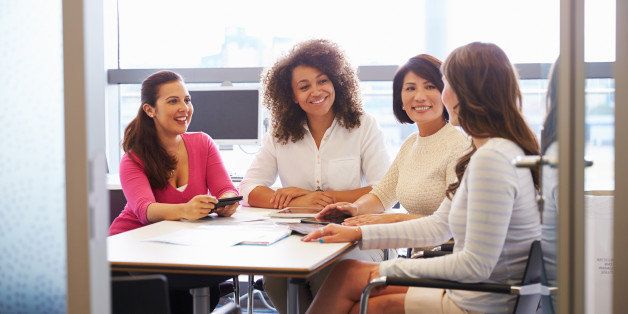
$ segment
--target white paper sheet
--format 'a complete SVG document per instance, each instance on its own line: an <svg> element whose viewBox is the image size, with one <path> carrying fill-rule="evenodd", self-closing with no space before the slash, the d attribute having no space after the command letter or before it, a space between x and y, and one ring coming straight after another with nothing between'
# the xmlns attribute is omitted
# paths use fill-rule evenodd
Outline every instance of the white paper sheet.
<svg viewBox="0 0 628 314"><path fill-rule="evenodd" d="M198 228L181 230L156 237L147 239L146 241L158 242L181 245L196 246L227 247L232 246L243 241L244 236L240 233L225 233L224 227L216 226L213 228Z"/></svg>
<svg viewBox="0 0 628 314"><path fill-rule="evenodd" d="M186 229L147 239L146 241L158 242L189 246L224 247L232 246L241 243L246 244L265 245L269 245L289 235L290 231L288 228L271 225L260 225L256 224L250 225L220 225L213 224L209 225L202 225L192 229Z"/></svg>
<svg viewBox="0 0 628 314"><path fill-rule="evenodd" d="M227 217L223 217L212 215L205 219L206 221L210 221L212 225L227 225L238 224L244 222L267 220L269 219L268 216L256 214L251 214L236 212L233 216Z"/></svg>

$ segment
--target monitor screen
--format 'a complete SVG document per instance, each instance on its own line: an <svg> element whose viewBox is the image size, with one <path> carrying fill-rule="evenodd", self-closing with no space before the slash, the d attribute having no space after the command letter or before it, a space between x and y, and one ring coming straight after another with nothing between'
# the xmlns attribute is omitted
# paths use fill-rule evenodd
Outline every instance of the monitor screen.
<svg viewBox="0 0 628 314"><path fill-rule="evenodd" d="M202 131L210 135L218 144L257 144L260 137L261 122L260 124L259 93L259 89L245 89L234 87L223 87L213 90L191 90L189 91L194 109L192 120L189 126L188 131L192 132L197 131Z"/></svg>

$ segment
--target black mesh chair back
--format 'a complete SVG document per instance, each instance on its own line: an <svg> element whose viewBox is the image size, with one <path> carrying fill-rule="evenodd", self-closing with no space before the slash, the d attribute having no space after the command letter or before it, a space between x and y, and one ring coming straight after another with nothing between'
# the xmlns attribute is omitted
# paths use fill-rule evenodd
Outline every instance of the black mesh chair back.
<svg viewBox="0 0 628 314"><path fill-rule="evenodd" d="M536 240L531 246L521 286L525 286L539 283L544 286L548 286L546 272L544 267L543 254L540 241ZM529 313L554 313L550 295L530 294L528 295L518 295L516 303L514 313L518 314Z"/></svg>
<svg viewBox="0 0 628 314"><path fill-rule="evenodd" d="M112 277L112 314L139 314L143 313L162 314L170 314L170 309L167 278L162 275L147 275L143 276L128 276Z"/></svg>

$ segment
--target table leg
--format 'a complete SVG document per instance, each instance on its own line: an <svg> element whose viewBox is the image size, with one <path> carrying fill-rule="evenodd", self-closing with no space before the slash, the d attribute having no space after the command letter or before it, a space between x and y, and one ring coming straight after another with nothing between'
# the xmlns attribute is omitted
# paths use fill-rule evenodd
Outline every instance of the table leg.
<svg viewBox="0 0 628 314"><path fill-rule="evenodd" d="M253 275L249 275L248 291L247 304L247 312L248 314L252 314L253 312L253 303L254 297L253 293L254 287L253 288L254 282L254 277Z"/></svg>
<svg viewBox="0 0 628 314"><path fill-rule="evenodd" d="M233 280L234 290L234 301L238 309L239 307L240 309L240 293L239 280L238 276L234 276L232 280Z"/></svg>
<svg viewBox="0 0 628 314"><path fill-rule="evenodd" d="M209 287L204 287L202 288L198 288L190 289L190 293L192 294L193 298L193 314L205 314L209 312L210 304L210 291Z"/></svg>
<svg viewBox="0 0 628 314"><path fill-rule="evenodd" d="M307 282L303 279L288 278L288 287L287 306L287 310L288 314L299 314L299 285L303 285Z"/></svg>
<svg viewBox="0 0 628 314"><path fill-rule="evenodd" d="M288 283L288 287L287 306L287 313L290 314L298 314L298 288L299 290L298 284L294 283L290 278L287 279Z"/></svg>

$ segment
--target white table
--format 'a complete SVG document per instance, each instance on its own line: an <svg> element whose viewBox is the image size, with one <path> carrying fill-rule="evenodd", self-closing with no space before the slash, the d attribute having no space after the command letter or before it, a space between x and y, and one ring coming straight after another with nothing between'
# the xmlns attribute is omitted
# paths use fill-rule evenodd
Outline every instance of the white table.
<svg viewBox="0 0 628 314"><path fill-rule="evenodd" d="M163 221L107 238L108 259L114 271L171 273L205 275L270 275L288 278L288 313L297 313L298 288L297 281L307 278L333 262L353 247L353 243L307 243L300 240L301 236L292 235L269 246L238 245L229 247L206 247L177 245L145 241L150 238L188 228L195 228L202 224L212 225L212 221ZM257 208L241 207L237 210L242 213L258 215L265 217L274 210Z"/></svg>

